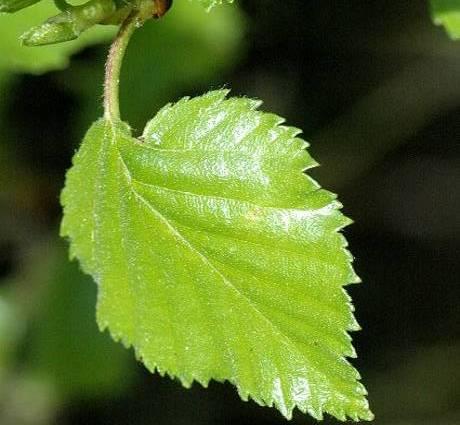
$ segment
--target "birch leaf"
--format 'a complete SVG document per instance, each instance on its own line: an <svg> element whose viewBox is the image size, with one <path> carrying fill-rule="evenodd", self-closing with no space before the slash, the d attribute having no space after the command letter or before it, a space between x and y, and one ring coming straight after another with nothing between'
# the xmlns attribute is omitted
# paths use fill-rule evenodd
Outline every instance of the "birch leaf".
<svg viewBox="0 0 460 425"><path fill-rule="evenodd" d="M333 194L323 189L302 171L317 165L306 150L307 144L298 137L299 130L284 126L281 117L256 110L261 102L245 98L226 98L227 92L221 89L193 99L186 98L164 108L148 123L140 140L133 138L127 123L100 120L93 125L73 161L62 196L64 215L61 233L71 242L71 256L79 259L84 270L92 275L98 284L97 320L101 329L108 329L113 337L132 347L148 369L177 378L188 388L195 380L206 387L211 379L233 382L243 400L250 398L262 405L274 406L289 419L295 406L319 419L327 412L339 419L372 419L359 374L345 358L356 356L347 331L359 329L344 285L359 281L351 265L351 258L340 230L350 222L339 210L341 206Z"/></svg>

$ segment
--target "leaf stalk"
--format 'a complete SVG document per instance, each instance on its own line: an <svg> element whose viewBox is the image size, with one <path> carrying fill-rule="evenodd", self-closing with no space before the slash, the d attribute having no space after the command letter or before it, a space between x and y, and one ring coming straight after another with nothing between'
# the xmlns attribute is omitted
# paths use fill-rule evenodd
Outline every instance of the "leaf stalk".
<svg viewBox="0 0 460 425"><path fill-rule="evenodd" d="M138 10L133 10L123 22L116 37L111 45L108 56L105 69L104 94L104 117L111 122L120 121L119 92L119 86L121 69L124 56L131 37L135 30L143 23Z"/></svg>

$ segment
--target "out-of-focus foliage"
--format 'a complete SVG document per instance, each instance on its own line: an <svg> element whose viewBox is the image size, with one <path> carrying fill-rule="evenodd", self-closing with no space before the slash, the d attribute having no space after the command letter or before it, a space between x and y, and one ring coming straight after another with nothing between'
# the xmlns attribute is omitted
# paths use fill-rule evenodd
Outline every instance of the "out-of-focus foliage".
<svg viewBox="0 0 460 425"><path fill-rule="evenodd" d="M241 19L237 8L220 7L208 14L189 1L176 2L163 23L154 25L150 21L145 26L151 29L143 31L138 46L143 51L141 55L131 51L130 55L140 61L146 60L152 65L152 56L146 52L162 51L168 55L167 61L159 60L155 65L168 70L169 76L178 76L180 81L180 76L185 75L196 78L197 73L204 73L201 78L206 79L212 70L221 69L221 65L232 60L234 50L242 36L242 26L236 22ZM54 69L62 69L68 65L69 57L86 46L108 41L116 34L116 26L99 25L89 29L76 40L49 46L29 47L21 45L20 37L26 30L56 13L56 9L51 1L44 1L13 14L0 14L0 71L41 73ZM187 54L187 62L181 61L180 51L168 47L184 34L188 34L187 40L173 46L182 48ZM174 61L182 66L176 70L184 69L177 75L169 65ZM203 49L203 43L212 51ZM203 61L211 66L203 67ZM148 63L142 70L148 69ZM212 5L206 4L210 9Z"/></svg>
<svg viewBox="0 0 460 425"><path fill-rule="evenodd" d="M22 336L24 329L23 317L22 318L17 305L4 294L0 294L0 381L4 380L15 350L16 346L20 337Z"/></svg>
<svg viewBox="0 0 460 425"><path fill-rule="evenodd" d="M431 0L433 18L434 22L438 25L443 25L450 36L454 39L460 39L460 0Z"/></svg>
<svg viewBox="0 0 460 425"><path fill-rule="evenodd" d="M8 89L8 83L9 73L4 71L0 69L0 135L0 169L4 170L0 175L0 185L6 185L5 176L5 167L7 166L8 158L8 153L7 155L8 148L6 130L7 126L4 121L5 119L4 115L5 111L4 109L4 105L6 98L6 93ZM0 200L2 195L0 194Z"/></svg>
<svg viewBox="0 0 460 425"><path fill-rule="evenodd" d="M415 352L409 353L402 351L396 351L388 354L392 364L384 371L380 371L371 377L371 385L375 390L373 396L378 404L378 408L384 416L390 417L395 410L406 422L400 423L434 424L438 425L457 424L458 418L455 413L460 405L460 392L457 385L460 381L460 369L458 365L460 357L460 346L456 343L421 347ZM435 365L442 365L442 367L435 368ZM390 422L385 420L384 425Z"/></svg>
<svg viewBox="0 0 460 425"><path fill-rule="evenodd" d="M0 423L46 423L54 414L56 407L71 400L87 400L121 393L132 381L134 364L129 352L111 342L107 335L100 333L95 322L94 308L96 293L94 282L80 271L77 264L68 261L65 243L49 241L37 248L23 274L3 283L8 290L0 299L0 399ZM28 403L28 409L23 412L17 410L21 403ZM7 389L12 386L16 388L11 392ZM38 390L41 395L33 395ZM34 415L43 416L42 420Z"/></svg>
<svg viewBox="0 0 460 425"><path fill-rule="evenodd" d="M51 381L56 387L56 391L64 398L74 397L85 398L117 392L125 387L130 381L132 359L128 352L121 347L113 344L106 334L100 333L95 322L94 308L96 296L96 288L93 281L81 272L76 262L69 262L65 244L61 242L51 248L48 254L49 268L48 273L43 275L40 297L42 301L36 312L36 318L31 325L31 341L28 348L29 356L27 363L33 373Z"/></svg>
<svg viewBox="0 0 460 425"><path fill-rule="evenodd" d="M71 55L86 46L109 40L115 34L116 26L100 26L90 29L77 40L57 45L38 47L26 47L21 45L20 37L26 30L56 13L56 9L52 1L46 0L13 14L0 14L0 71L42 73L54 69L61 69L67 66Z"/></svg>
<svg viewBox="0 0 460 425"><path fill-rule="evenodd" d="M78 39L87 30L101 24L120 25L136 7L140 11L148 11L142 19L149 19L153 16L158 18L164 15L171 6L172 1L158 2L151 0L117 2L112 0L91 0L75 5L62 1L54 2L62 12L47 17L43 22L28 28L20 37L22 42L25 46L42 46L58 44ZM0 0L0 12L14 13L35 4L39 0ZM232 2L232 0L199 0L208 12L215 6Z"/></svg>

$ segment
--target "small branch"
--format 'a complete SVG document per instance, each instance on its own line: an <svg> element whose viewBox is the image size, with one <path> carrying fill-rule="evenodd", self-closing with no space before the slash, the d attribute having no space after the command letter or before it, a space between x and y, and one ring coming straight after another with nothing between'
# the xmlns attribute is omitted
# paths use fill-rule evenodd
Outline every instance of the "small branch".
<svg viewBox="0 0 460 425"><path fill-rule="evenodd" d="M139 11L133 11L122 24L118 33L110 48L105 69L104 96L104 116L107 120L114 121L120 121L119 95L119 88L120 74L122 63L126 50L127 46L132 35L136 28L142 24L142 20L139 15Z"/></svg>

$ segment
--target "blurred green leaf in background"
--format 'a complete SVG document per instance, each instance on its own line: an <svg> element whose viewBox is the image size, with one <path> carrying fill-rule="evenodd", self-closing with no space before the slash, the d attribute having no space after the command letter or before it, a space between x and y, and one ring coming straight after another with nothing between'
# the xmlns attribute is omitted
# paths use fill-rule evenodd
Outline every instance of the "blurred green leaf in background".
<svg viewBox="0 0 460 425"><path fill-rule="evenodd" d="M15 347L24 330L24 322L22 317L21 317L16 304L10 300L6 294L1 293L0 296L0 382L4 380L8 371L14 355Z"/></svg>
<svg viewBox="0 0 460 425"><path fill-rule="evenodd" d="M100 333L95 322L94 308L96 292L95 284L78 269L77 265L68 261L65 243L49 241L37 246L22 274L7 283L8 295L0 298L0 398L0 423L16 420L21 424L30 412L13 412L9 405L15 405L25 398L33 405L29 410L48 408L52 417L56 409L72 400L98 398L116 394L125 389L132 380L134 364L128 351L112 343L106 335ZM41 394L38 399L28 391L30 385L40 387ZM10 394L7 387L13 383L19 388Z"/></svg>
<svg viewBox="0 0 460 425"><path fill-rule="evenodd" d="M38 317L32 323L28 350L30 357L27 362L33 373L51 380L56 386L58 392L65 398L101 396L122 390L130 381L132 360L129 352L121 347L113 344L108 337L99 331L95 322L94 306L96 298L96 288L92 279L82 273L76 263L68 260L66 243L60 242L52 245L47 253L49 265L48 275L43 276L41 299L39 307L35 313Z"/></svg>
<svg viewBox="0 0 460 425"><path fill-rule="evenodd" d="M25 31L47 19L51 15L56 14L57 9L52 1L46 0L13 14L0 14L0 71L40 73L55 69L63 69L68 65L70 56L86 46L110 40L117 30L115 26L100 26L93 28L84 34L77 40L71 42L37 48L29 48L21 45L20 37Z"/></svg>
<svg viewBox="0 0 460 425"><path fill-rule="evenodd" d="M432 8L433 19L436 25L443 25L450 36L454 39L460 39L460 0L431 0Z"/></svg>

